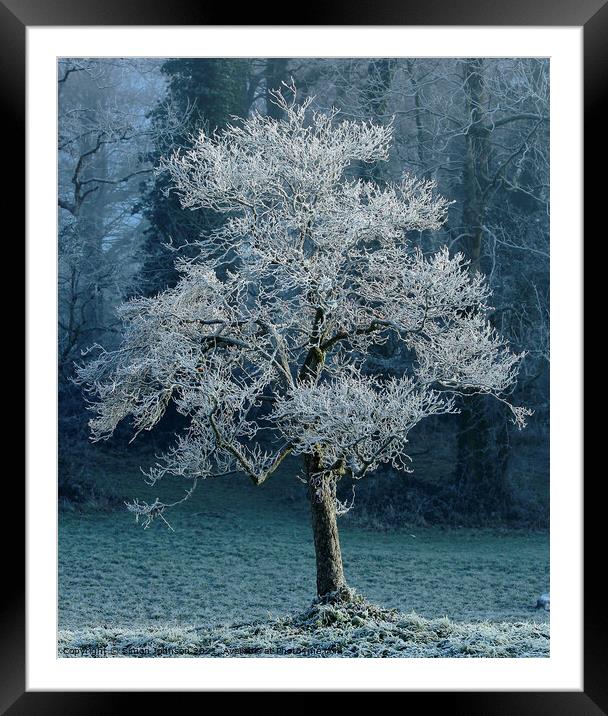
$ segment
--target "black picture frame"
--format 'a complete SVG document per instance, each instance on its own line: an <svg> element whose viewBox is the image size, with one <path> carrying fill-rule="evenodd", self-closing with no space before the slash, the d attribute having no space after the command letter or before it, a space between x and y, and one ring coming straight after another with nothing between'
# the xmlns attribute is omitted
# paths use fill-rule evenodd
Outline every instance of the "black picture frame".
<svg viewBox="0 0 608 716"><path fill-rule="evenodd" d="M261 22L260 7L252 4L235 10L241 24L326 25L584 26L584 165L585 187L584 207L586 228L597 222L599 236L599 212L603 210L603 183L594 181L603 163L600 121L605 119L600 107L606 95L608 68L608 0L424 0L388 0L336 2L327 1L321 5L297 6L290 16L281 10L278 23ZM0 81L5 142L6 162L11 174L3 195L12 215L25 215L23 147L16 137L25 137L25 109L26 27L33 26L150 25L230 25L230 8L181 0L166 2L143 0L0 0ZM584 531L584 691L577 692L441 692L407 693L408 697L419 696L432 699L435 707L440 698L452 714L512 714L591 715L608 713L607 614L601 555L605 541L602 528L601 474L597 473L585 482ZM5 553L3 596L4 604L0 618L2 646L0 654L0 714L46 714L56 710L64 715L108 713L124 699L133 702L144 694L105 692L39 692L25 691L25 594L24 525L18 522L22 513L17 506L24 503L24 483L13 477L4 483L5 501L17 523L11 530L10 547ZM154 693L155 700L165 698L163 693Z"/></svg>

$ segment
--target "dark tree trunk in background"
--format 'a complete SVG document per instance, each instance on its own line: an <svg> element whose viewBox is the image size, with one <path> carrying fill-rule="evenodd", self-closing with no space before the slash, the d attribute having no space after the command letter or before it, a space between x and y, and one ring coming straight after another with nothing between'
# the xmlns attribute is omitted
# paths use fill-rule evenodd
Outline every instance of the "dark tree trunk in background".
<svg viewBox="0 0 608 716"><path fill-rule="evenodd" d="M511 494L506 481L509 454L508 441L508 428L504 415L492 415L486 399L482 396L474 396L468 399L461 415L460 428L457 439L456 485L459 509L467 512L469 517L495 518L507 515L511 502Z"/></svg>
<svg viewBox="0 0 608 716"><path fill-rule="evenodd" d="M289 79L287 68L288 60L285 58L270 58L266 60L264 73L265 85L265 94L267 115L272 118L277 120L282 118L283 112L273 101L272 95L269 93L273 90L282 90L282 82L287 82Z"/></svg>
<svg viewBox="0 0 608 716"><path fill-rule="evenodd" d="M421 94L416 74L416 69L417 65L416 60L408 59L406 65L412 89L415 111L414 115L416 128L416 139L417 153L419 162L419 166L422 171L426 169L424 153L424 141L423 112Z"/></svg>
<svg viewBox="0 0 608 716"><path fill-rule="evenodd" d="M487 101L483 76L483 59L473 59L465 64L465 82L467 102L467 109L470 125L465 136L465 158L463 182L464 198L462 223L463 231L462 245L470 264L471 272L480 271L481 262L483 227L485 211L485 194L489 179L489 162L490 156L489 131L484 122L484 108Z"/></svg>
<svg viewBox="0 0 608 716"><path fill-rule="evenodd" d="M311 509L313 534L315 549L317 577L317 593L318 597L324 597L331 593L339 591L346 587L341 552L338 530L335 497L335 481L327 476L321 478L320 490L310 477L319 469L317 459L313 456L306 456L305 461L306 472L308 483L308 493Z"/></svg>
<svg viewBox="0 0 608 716"><path fill-rule="evenodd" d="M367 80L363 90L364 108L371 120L380 124L386 124L387 120L388 102L394 71L393 62L389 59L374 59L369 61L367 69ZM357 166L359 175L362 178L379 182L386 178L387 165L383 162L378 162L374 164L370 164L363 162L357 162L355 166Z"/></svg>
<svg viewBox="0 0 608 716"><path fill-rule="evenodd" d="M476 515L493 517L504 515L509 507L510 495L506 481L508 450L505 419L502 415L491 416L485 396L474 396L467 400L461 415L457 446L458 452L455 470L455 481L459 503L458 508L472 517ZM484 59L474 58L465 63L464 67L467 108L470 124L465 139L465 157L463 181L464 203L463 207L461 248L470 262L470 271L474 273L482 271L483 229L486 210L486 196L490 181L490 166L491 156L490 131L485 122L484 112L487 105L486 89L484 79Z"/></svg>

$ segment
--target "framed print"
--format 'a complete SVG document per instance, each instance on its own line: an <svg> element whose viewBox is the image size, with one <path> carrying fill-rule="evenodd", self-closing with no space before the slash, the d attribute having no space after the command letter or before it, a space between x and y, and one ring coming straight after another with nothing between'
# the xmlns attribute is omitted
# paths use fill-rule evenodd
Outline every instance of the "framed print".
<svg viewBox="0 0 608 716"><path fill-rule="evenodd" d="M3 88L8 137L26 130L26 563L12 568L15 595L4 617L12 630L3 651L3 707L9 712L101 710L129 691L397 691L455 698L466 713L605 713L605 638L595 565L600 523L594 482L582 483L582 222L601 206L598 183L582 180L583 107L586 147L598 142L599 104L605 90L607 7L598 0L557 7L447 3L429 7L327 7L281 25L259 25L245 13L235 26L200 8L78 3L2 3ZM13 181L9 206L20 206L20 181ZM600 162L598 151L585 155L585 173Z"/></svg>

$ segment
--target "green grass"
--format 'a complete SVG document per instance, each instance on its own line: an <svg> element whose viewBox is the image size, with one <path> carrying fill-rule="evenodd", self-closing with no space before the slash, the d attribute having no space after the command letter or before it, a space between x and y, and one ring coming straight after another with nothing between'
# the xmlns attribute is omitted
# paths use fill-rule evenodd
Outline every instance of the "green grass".
<svg viewBox="0 0 608 716"><path fill-rule="evenodd" d="M61 510L59 530L59 622L61 643L80 644L91 641L90 634L107 640L111 634L150 644L166 642L166 631L174 629L178 644L194 628L200 643L202 630L210 636L234 622L247 632L253 622L264 620L265 639L280 643L278 633L290 634L285 620L307 608L314 595L315 578L312 539L303 485L295 479L296 467L290 466L257 489L240 476L202 482L190 501L167 515L175 531L169 531L159 520L144 531L125 509L108 512ZM532 609L538 595L549 587L548 535L540 533L423 529L376 532L342 524L341 535L346 575L350 585L371 602L401 612L398 619L434 620L425 627L432 634L437 620L447 617L458 635L459 623L479 623L478 633L489 630L501 644L501 622L509 622L527 644L516 647L523 655L539 651L530 641L546 638L548 614ZM179 497L180 486L170 482L150 492L130 459L109 458L90 469L106 469L106 478L125 498L168 499ZM436 650L438 641L430 638L420 654ZM461 645L469 642L459 633Z"/></svg>

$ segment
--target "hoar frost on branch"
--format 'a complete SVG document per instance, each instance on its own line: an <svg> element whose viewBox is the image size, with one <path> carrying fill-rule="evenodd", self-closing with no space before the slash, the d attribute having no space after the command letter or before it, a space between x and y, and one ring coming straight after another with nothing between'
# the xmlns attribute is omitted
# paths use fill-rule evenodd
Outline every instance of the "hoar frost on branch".
<svg viewBox="0 0 608 716"><path fill-rule="evenodd" d="M100 353L80 369L79 379L96 398L91 426L94 441L109 437L120 421L130 416L136 432L153 429L171 401L191 422L172 450L146 475L152 484L167 474L194 481L213 475L242 472L261 485L289 454L315 456L318 476L361 478L384 462L402 470L409 470L408 434L419 421L430 415L458 412L456 397L479 393L492 395L510 406L515 423L522 428L529 410L511 405L508 398L523 354L514 355L486 319L489 293L481 275L471 276L463 255L450 256L446 248L428 257L408 243L408 231L437 230L446 219L448 202L436 194L434 183L405 176L399 184L383 186L346 177L352 163L387 160L393 127L339 120L336 112L324 114L311 111L309 100L297 105L293 86L274 96L285 117L277 120L256 114L211 136L201 132L189 151L174 154L163 163L186 210L212 209L225 215L223 226L198 241L200 256L176 262L182 277L177 286L154 297L131 300L120 309L125 328L123 344L117 351ZM398 379L369 375L364 369L365 355L393 334L399 337L412 356L412 370ZM158 500L151 505L136 503L129 508L148 522L168 507Z"/></svg>

